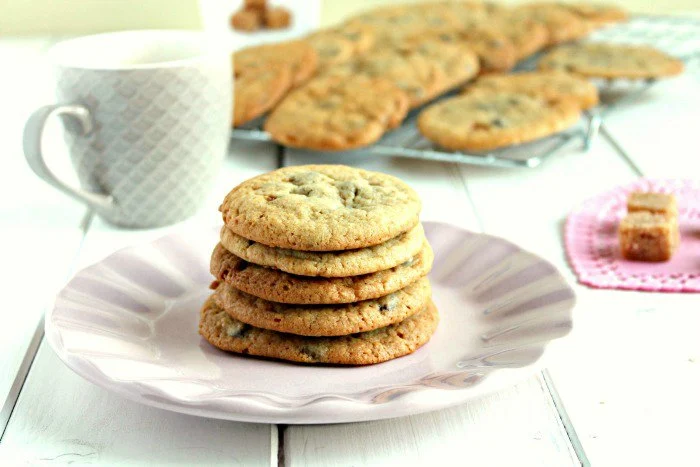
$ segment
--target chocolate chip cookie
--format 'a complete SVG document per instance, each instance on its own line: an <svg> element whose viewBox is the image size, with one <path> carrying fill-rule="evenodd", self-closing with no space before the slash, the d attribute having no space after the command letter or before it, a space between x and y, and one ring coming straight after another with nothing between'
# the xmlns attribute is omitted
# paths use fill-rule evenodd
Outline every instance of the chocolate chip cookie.
<svg viewBox="0 0 700 467"><path fill-rule="evenodd" d="M233 56L234 69L236 74L247 74L252 70L265 70L282 65L289 66L292 74L292 84L295 88L310 78L316 70L318 63L318 55L312 46L303 40L296 40L272 44L268 44L246 48L236 52Z"/></svg>
<svg viewBox="0 0 700 467"><path fill-rule="evenodd" d="M532 3L534 4L526 4L513 9L510 14L514 21L523 21L530 20L536 23L542 24L548 31L548 45L553 45L578 39L584 37L590 32L592 28L591 24L561 6L544 4Z"/></svg>
<svg viewBox="0 0 700 467"><path fill-rule="evenodd" d="M415 38L396 41L391 40L386 42L384 47L377 49L359 58L350 73L376 77L383 77L390 80L408 95L410 108L414 108L463 83L475 76L479 70L478 58L470 48L458 43L450 44L434 39L422 39Z"/></svg>
<svg viewBox="0 0 700 467"><path fill-rule="evenodd" d="M566 99L576 102L583 110L588 109L598 104L598 91L595 85L583 78L566 73L553 71L554 72L531 72L506 75L497 75L480 78L465 88L464 93L487 91L494 93L514 93L540 97L550 100L557 100Z"/></svg>
<svg viewBox="0 0 700 467"><path fill-rule="evenodd" d="M472 26L453 30L447 30L435 33L433 37L443 42L462 45L474 51L478 55L481 73L492 73L505 72L511 69L516 63L516 50L511 40L497 29L488 25L477 24Z"/></svg>
<svg viewBox="0 0 700 467"><path fill-rule="evenodd" d="M317 363L355 365L361 365L378 363L410 354L428 341L437 328L439 317L434 304L430 303L421 311L398 323L372 331L339 337L303 337L253 327L233 318L210 298L204 305L200 314L199 332L211 344L221 349L238 353L305 363Z"/></svg>
<svg viewBox="0 0 700 467"><path fill-rule="evenodd" d="M614 5L610 4L598 3L579 2L577 3L557 3L557 5L566 9L578 16L588 21L597 26L602 26L606 24L624 21L629 17L626 11Z"/></svg>
<svg viewBox="0 0 700 467"><path fill-rule="evenodd" d="M229 251L248 262L277 269L292 274L308 276L341 277L361 275L391 268L409 260L419 253L425 240L423 229L420 223L412 229L380 244L369 247L335 252L310 252L271 247L247 239L234 233L224 226L221 231L221 243Z"/></svg>
<svg viewBox="0 0 700 467"><path fill-rule="evenodd" d="M540 60L538 67L543 70L558 70L576 74L587 77L613 79L617 78L632 79L649 79L676 75L682 73L684 67L683 62L649 46L612 44L606 43L583 43L559 47L546 55Z"/></svg>
<svg viewBox="0 0 700 467"><path fill-rule="evenodd" d="M210 270L216 279L227 283L238 289L260 298L281 303L298 304L327 304L348 303L380 297L396 291L428 274L432 267L433 252L426 241L421 251L410 260L392 268L364 275L335 278L300 276L290 274L244 261L228 251L220 243L215 247L211 260Z"/></svg>
<svg viewBox="0 0 700 467"><path fill-rule="evenodd" d="M330 251L362 248L382 243L411 229L417 224L421 203L415 191L398 178L386 174L338 165L308 165L283 168L251 179L240 184L227 195L220 208L226 226L234 233L265 245L307 251Z"/></svg>
<svg viewBox="0 0 700 467"><path fill-rule="evenodd" d="M274 110L266 120L264 128L274 140L286 146L328 151L335 150L347 150L366 146L378 140L386 131L399 125L408 113L408 96L390 81L386 79L361 76L348 77L330 76L322 76L313 79L302 87L291 92Z"/></svg>
<svg viewBox="0 0 700 467"><path fill-rule="evenodd" d="M289 305L267 301L241 291L225 283L220 283L213 295L215 303L233 318L255 327L304 336L339 336L369 331L390 325L401 321L425 308L430 300L431 291L428 279L422 278L400 290L376 299L341 305Z"/></svg>
<svg viewBox="0 0 700 467"><path fill-rule="evenodd" d="M273 67L265 68L250 68L236 74L234 86L234 103L233 126L240 126L266 113L281 100L291 87L292 83L292 75L290 66L282 64Z"/></svg>
<svg viewBox="0 0 700 467"><path fill-rule="evenodd" d="M567 100L551 101L541 98L511 93L475 92L463 96L446 99L425 109L419 116L418 128L425 137L442 147L455 150L469 150L476 151L492 149L534 140L563 130L575 124L580 116L579 104Z"/></svg>

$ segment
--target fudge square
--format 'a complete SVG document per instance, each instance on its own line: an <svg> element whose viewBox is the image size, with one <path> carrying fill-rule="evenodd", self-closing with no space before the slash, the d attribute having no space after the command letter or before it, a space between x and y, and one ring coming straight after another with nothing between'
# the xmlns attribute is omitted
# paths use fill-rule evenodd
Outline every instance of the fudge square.
<svg viewBox="0 0 700 467"><path fill-rule="evenodd" d="M620 223L618 232L622 256L626 259L631 260L655 262L669 260L679 244L679 231L676 217L668 217L663 214L659 214L646 211L635 211L627 214Z"/></svg>
<svg viewBox="0 0 700 467"><path fill-rule="evenodd" d="M677 205L675 195L669 194L646 192L634 192L629 195L627 203L627 208L628 212L647 211L659 214L663 214L669 217L677 216Z"/></svg>

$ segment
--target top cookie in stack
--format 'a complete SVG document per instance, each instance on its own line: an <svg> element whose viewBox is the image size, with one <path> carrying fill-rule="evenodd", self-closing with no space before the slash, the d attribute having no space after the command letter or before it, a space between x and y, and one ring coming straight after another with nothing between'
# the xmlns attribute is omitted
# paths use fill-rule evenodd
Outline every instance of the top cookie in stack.
<svg viewBox="0 0 700 467"><path fill-rule="evenodd" d="M215 346L236 352L308 363L364 364L377 363L411 353L429 339L437 324L437 312L430 300L430 285L426 277L432 265L433 255L419 222L421 203L416 193L405 183L389 175L336 165L313 165L284 168L246 181L229 192L220 208L225 224L221 231L221 242L215 247L211 260L215 291L202 310L200 333Z"/></svg>

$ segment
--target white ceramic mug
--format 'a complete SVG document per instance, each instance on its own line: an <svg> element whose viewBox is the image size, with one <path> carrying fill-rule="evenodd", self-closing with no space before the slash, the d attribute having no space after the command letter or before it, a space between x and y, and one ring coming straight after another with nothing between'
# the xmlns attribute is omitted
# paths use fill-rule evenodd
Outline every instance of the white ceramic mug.
<svg viewBox="0 0 700 467"><path fill-rule="evenodd" d="M230 134L233 86L230 53L210 44L204 33L184 31L126 31L78 38L55 45L48 53L55 70L57 104L40 108L29 118L24 131L24 152L29 164L36 174L61 191L89 205L110 222L127 227L153 227L171 224L191 216L204 200L225 156ZM45 163L41 140L46 120L55 115L62 116L65 138L81 187L73 186L55 175Z"/></svg>

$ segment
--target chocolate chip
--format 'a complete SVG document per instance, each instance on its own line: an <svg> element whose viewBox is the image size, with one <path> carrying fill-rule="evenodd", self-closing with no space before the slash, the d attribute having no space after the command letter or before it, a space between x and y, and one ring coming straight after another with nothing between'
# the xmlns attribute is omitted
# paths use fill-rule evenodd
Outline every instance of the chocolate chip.
<svg viewBox="0 0 700 467"><path fill-rule="evenodd" d="M240 325L234 324L228 327L226 331L229 337L243 337L250 331L252 327L248 324L240 323Z"/></svg>
<svg viewBox="0 0 700 467"><path fill-rule="evenodd" d="M316 349L310 346L306 345L301 347L300 352L305 355L309 356L313 361L317 361L320 359L320 355Z"/></svg>
<svg viewBox="0 0 700 467"><path fill-rule="evenodd" d="M245 261L241 260L235 264L235 265L233 269L239 272L245 270L249 265L249 263Z"/></svg>
<svg viewBox="0 0 700 467"><path fill-rule="evenodd" d="M491 120L491 125L498 128L503 128L505 127L505 123L502 119L498 118Z"/></svg>

